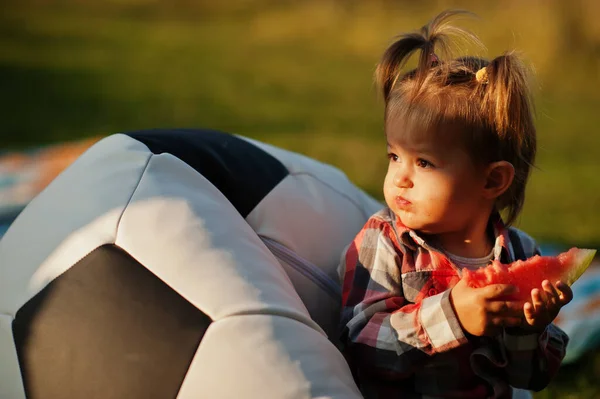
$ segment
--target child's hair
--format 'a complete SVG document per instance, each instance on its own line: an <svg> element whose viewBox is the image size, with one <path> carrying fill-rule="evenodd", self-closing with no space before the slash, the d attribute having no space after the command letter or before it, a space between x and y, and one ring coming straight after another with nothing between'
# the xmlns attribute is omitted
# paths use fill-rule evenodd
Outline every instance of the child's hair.
<svg viewBox="0 0 600 399"><path fill-rule="evenodd" d="M443 55L449 53L451 35L479 43L477 37L466 31L448 24L448 18L465 11L444 11L417 32L401 35L385 52L376 70L376 80L382 91L385 103L385 119L400 117L405 122L421 129L432 129L440 134L444 132L459 133L474 161L480 165L501 160L509 161L515 169L515 177L511 186L496 202L497 211L506 211L506 225L513 223L523 206L527 179L534 161L536 149L536 132L533 119L533 109L528 84L528 70L514 53L506 53L490 61L475 57L461 57L444 61L435 51L437 47ZM420 54L417 68L406 72L401 71L410 56L419 50Z"/></svg>

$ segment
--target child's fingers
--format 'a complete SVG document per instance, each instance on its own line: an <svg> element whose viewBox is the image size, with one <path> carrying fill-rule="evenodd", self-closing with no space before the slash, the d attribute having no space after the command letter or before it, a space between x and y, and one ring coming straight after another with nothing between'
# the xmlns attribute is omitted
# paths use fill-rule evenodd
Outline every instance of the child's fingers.
<svg viewBox="0 0 600 399"><path fill-rule="evenodd" d="M556 288L559 292L559 298L562 305L565 305L570 302L573 298L573 294L572 290L568 285L561 281L556 282Z"/></svg>
<svg viewBox="0 0 600 399"><path fill-rule="evenodd" d="M536 314L538 314L545 311L546 309L545 299L543 295L542 291L536 288L532 290L531 294L533 307Z"/></svg>
<svg viewBox="0 0 600 399"><path fill-rule="evenodd" d="M536 316L536 313L534 307L531 302L526 302L523 306L523 310L525 317L526 320L529 325L533 324Z"/></svg>
<svg viewBox="0 0 600 399"><path fill-rule="evenodd" d="M548 280L544 280L542 283L542 287L546 295L547 302L550 302L551 304L555 304L559 302L560 300L559 294L557 290Z"/></svg>

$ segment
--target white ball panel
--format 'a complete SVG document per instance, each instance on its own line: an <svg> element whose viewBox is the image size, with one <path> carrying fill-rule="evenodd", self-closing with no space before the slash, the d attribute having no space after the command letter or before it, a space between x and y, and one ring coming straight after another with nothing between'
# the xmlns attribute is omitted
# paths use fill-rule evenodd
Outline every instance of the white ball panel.
<svg viewBox="0 0 600 399"><path fill-rule="evenodd" d="M356 387L344 358L334 346L323 336L301 323L284 317L261 315L247 315L228 318L211 324L201 343L182 386L178 399L208 397L216 399L242 397L248 399L276 398L281 399L320 398L339 398L350 399L362 397Z"/></svg>
<svg viewBox="0 0 600 399"><path fill-rule="evenodd" d="M246 218L258 235L274 239L318 266L331 278L338 281L337 268L343 248L348 245L366 221L365 213L376 208L360 209L346 196L311 174L299 174L288 176L272 190Z"/></svg>
<svg viewBox="0 0 600 399"><path fill-rule="evenodd" d="M299 320L322 333L320 328L309 316L305 307L296 294L289 278L274 257L251 228L223 195L208 180L170 153L153 156L139 185L121 220L116 243L181 295L215 320L238 314L257 313L280 314Z"/></svg>
<svg viewBox="0 0 600 399"><path fill-rule="evenodd" d="M341 303L341 296L338 292L334 292L321 284L317 284L314 280L314 276L298 269L298 266L291 265L289 257L279 257L278 252L274 252L274 254L289 277L299 296L306 307L311 317L325 332L330 339L337 341L339 318ZM293 261L297 263L301 263L305 269L317 269L317 266L309 263L305 260L296 256ZM266 244L269 249L272 249L272 245L268 240Z"/></svg>
<svg viewBox="0 0 600 399"><path fill-rule="evenodd" d="M259 235L276 240L306 259L318 266L332 278L338 281L337 269L343 249L348 245L370 216L382 208L383 204L377 201L354 185L343 172L332 166L302 155L250 139L242 137L275 157L286 166L290 174L265 197L246 218L248 222Z"/></svg>

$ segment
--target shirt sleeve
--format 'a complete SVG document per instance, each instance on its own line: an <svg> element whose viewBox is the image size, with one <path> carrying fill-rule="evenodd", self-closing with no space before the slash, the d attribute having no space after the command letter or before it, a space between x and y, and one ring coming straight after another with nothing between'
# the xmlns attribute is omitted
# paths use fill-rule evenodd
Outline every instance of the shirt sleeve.
<svg viewBox="0 0 600 399"><path fill-rule="evenodd" d="M346 251L340 270L343 276L342 318L341 323L343 348L351 366L366 370L371 374L394 379L404 377L423 365L432 355L450 350L467 342L453 309L449 299L449 290L429 297L417 303L409 303L404 296L402 286L401 268L403 253L393 241L394 233L390 225L372 218L359 233Z"/></svg>
<svg viewBox="0 0 600 399"><path fill-rule="evenodd" d="M554 324L549 324L542 334L512 335L504 331L503 336L503 342L506 348L508 361L507 369L508 381L511 386L518 388L530 389L536 391L543 390L555 376L566 353L566 349L569 339L566 333Z"/></svg>

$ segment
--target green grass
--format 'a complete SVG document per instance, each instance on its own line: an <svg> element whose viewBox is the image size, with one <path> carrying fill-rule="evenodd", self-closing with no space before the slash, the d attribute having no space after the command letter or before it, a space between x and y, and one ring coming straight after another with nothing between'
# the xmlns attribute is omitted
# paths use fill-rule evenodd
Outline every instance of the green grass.
<svg viewBox="0 0 600 399"><path fill-rule="evenodd" d="M600 376L600 352L597 350L590 352L576 363L568 365L562 367L557 376L546 389L534 395L535 399L597 399L600 395L600 386L598 383Z"/></svg>
<svg viewBox="0 0 600 399"><path fill-rule="evenodd" d="M312 156L340 167L353 181L378 198L386 165L381 116L383 107L372 84L372 73L379 56L396 33L416 28L438 11L450 5L477 11L483 20L466 22L488 45L490 56L516 47L537 67L539 152L538 167L532 177L520 226L539 240L596 247L600 241L600 200L598 111L600 107L600 30L594 16L600 12L600 3L589 0L569 2L507 2L436 1L410 2L377 0L369 1L301 1L238 0L229 2L189 1L111 0L90 6L74 0L49 3L32 0L14 0L0 12L0 118L0 149L15 148L144 128L163 127L208 127L243 134ZM598 356L592 356L580 365L563 370L558 380L537 398L600 397Z"/></svg>

